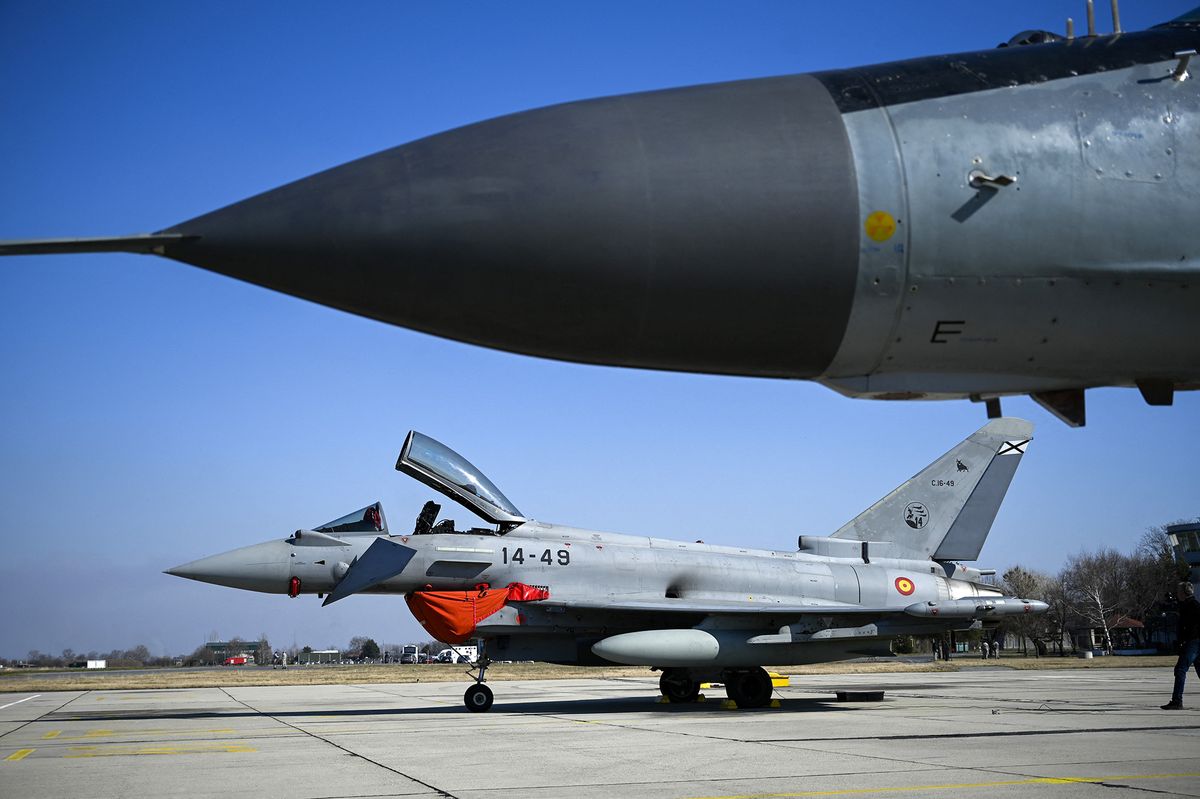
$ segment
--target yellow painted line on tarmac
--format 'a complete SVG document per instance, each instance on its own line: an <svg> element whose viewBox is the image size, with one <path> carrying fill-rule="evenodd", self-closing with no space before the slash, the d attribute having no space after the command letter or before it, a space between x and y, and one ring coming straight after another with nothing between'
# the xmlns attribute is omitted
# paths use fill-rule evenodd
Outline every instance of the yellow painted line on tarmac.
<svg viewBox="0 0 1200 799"><path fill-rule="evenodd" d="M16 751L5 758L6 761L11 762L20 761L36 750L34 749L22 749Z"/></svg>
<svg viewBox="0 0 1200 799"><path fill-rule="evenodd" d="M206 734L231 734L237 731L231 728L207 729L159 729L132 729L126 730L96 729L90 730L81 735L66 736L60 740L87 740L99 738L120 737L135 735L183 735ZM48 733L46 737L52 737Z"/></svg>
<svg viewBox="0 0 1200 799"><path fill-rule="evenodd" d="M180 745L167 745L128 747L106 746L71 746L71 753L63 756L69 759L105 757L149 755L173 755L219 753L252 753L258 751L254 748L242 745L227 745L201 744L193 745L184 744Z"/></svg>
<svg viewBox="0 0 1200 799"><path fill-rule="evenodd" d="M1091 784L1139 780L1185 778L1200 777L1200 772L1132 775L1116 775L1093 777L1045 777L971 783L956 783L885 787L842 789L773 793L761 793L698 797L693 799L789 799L795 797L807 797L859 795L878 793L922 792L932 790L950 789L955 790L979 788L1044 785Z"/></svg>
<svg viewBox="0 0 1200 799"><path fill-rule="evenodd" d="M61 730L55 730L45 733L42 737L43 740L47 740L56 738L60 736L62 732Z"/></svg>

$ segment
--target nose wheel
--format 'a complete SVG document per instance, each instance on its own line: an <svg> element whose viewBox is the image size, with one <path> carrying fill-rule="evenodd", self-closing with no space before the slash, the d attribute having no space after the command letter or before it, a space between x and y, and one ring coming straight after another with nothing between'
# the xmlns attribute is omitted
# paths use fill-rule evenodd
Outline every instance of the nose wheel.
<svg viewBox="0 0 1200 799"><path fill-rule="evenodd" d="M485 653L472 667L467 673L476 680L475 684L469 687L464 694L464 703L467 709L472 712L486 712L492 707L494 696L490 688L484 684L486 670L491 662Z"/></svg>
<svg viewBox="0 0 1200 799"><path fill-rule="evenodd" d="M482 683L476 683L468 688L464 695L464 702L467 709L472 712L486 712L492 706L494 699L493 693L489 687Z"/></svg>

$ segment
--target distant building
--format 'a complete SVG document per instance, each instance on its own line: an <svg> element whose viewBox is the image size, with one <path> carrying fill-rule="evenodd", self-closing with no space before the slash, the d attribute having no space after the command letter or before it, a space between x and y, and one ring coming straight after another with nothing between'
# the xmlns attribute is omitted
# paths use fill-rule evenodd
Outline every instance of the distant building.
<svg viewBox="0 0 1200 799"><path fill-rule="evenodd" d="M219 664L232 657L247 656L253 660L258 650L258 641L237 641L233 642L223 641L212 641L204 645L210 656L210 660Z"/></svg>
<svg viewBox="0 0 1200 799"><path fill-rule="evenodd" d="M335 649L327 650L316 650L308 652L300 652L297 657L297 661L302 664L315 663L335 663L341 660L341 654L339 650Z"/></svg>
<svg viewBox="0 0 1200 799"><path fill-rule="evenodd" d="M1188 565L1189 569L1188 579L1193 583L1200 583L1200 522L1170 525L1165 528L1175 552L1177 560Z"/></svg>

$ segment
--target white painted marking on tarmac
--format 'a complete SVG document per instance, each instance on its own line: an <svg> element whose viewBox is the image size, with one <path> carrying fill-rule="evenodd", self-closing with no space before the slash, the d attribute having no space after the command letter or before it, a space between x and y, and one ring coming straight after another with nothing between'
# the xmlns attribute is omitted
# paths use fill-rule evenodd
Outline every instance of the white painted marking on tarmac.
<svg viewBox="0 0 1200 799"><path fill-rule="evenodd" d="M0 710L2 710L40 696L41 695L33 695L23 699L15 701L5 705L0 706Z"/></svg>

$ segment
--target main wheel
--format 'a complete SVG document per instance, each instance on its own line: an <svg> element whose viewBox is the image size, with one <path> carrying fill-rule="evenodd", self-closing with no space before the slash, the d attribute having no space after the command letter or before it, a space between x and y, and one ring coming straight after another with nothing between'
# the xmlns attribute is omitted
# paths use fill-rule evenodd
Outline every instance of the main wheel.
<svg viewBox="0 0 1200 799"><path fill-rule="evenodd" d="M665 668L660 677L660 692L672 703L686 703L695 702L699 696L700 686L699 681L694 678L689 670L681 668Z"/></svg>
<svg viewBox="0 0 1200 799"><path fill-rule="evenodd" d="M769 704L773 691L773 685L769 674L762 668L731 670L724 675L725 679L727 696L736 703L739 708L754 708L763 707Z"/></svg>
<svg viewBox="0 0 1200 799"><path fill-rule="evenodd" d="M477 683L468 688L464 695L464 702L467 709L472 712L486 712L492 706L494 699L493 692L485 684Z"/></svg>

